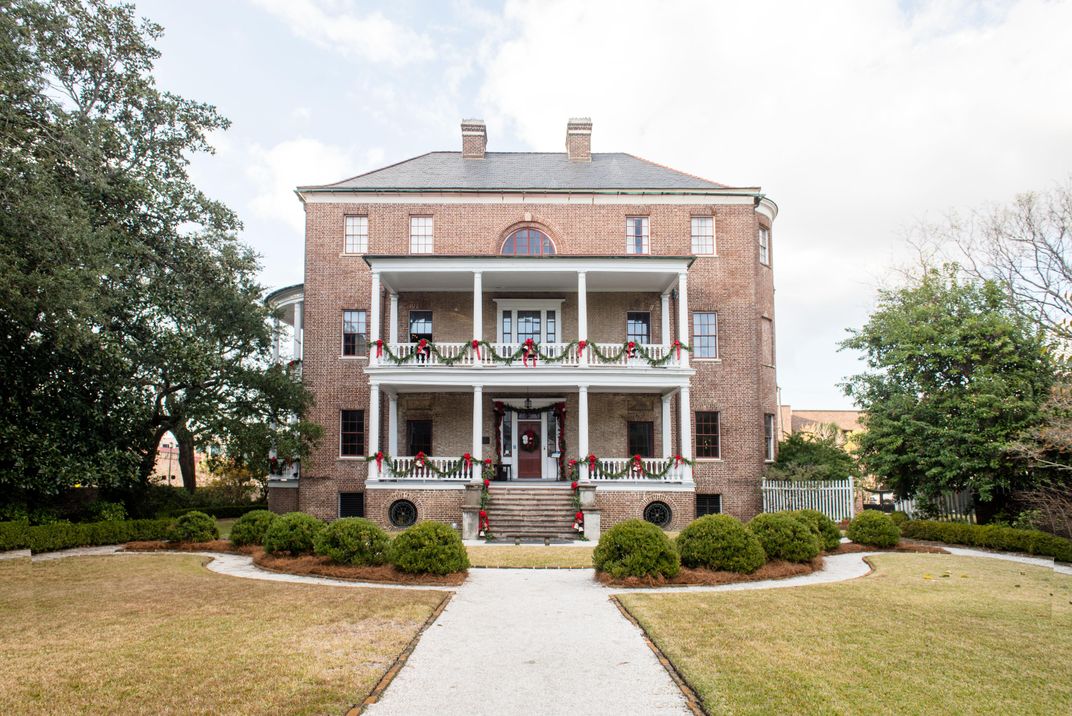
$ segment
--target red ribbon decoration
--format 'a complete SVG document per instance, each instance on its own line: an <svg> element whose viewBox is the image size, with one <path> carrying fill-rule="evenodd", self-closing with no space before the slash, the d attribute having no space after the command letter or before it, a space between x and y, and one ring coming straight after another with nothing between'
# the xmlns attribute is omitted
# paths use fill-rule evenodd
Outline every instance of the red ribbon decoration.
<svg viewBox="0 0 1072 716"><path fill-rule="evenodd" d="M382 357L383 347L383 339L377 339L375 343L376 343L376 357L378 358Z"/></svg>
<svg viewBox="0 0 1072 716"><path fill-rule="evenodd" d="M487 513L485 510L479 510L479 529L481 533L485 532L489 530L489 521Z"/></svg>
<svg viewBox="0 0 1072 716"><path fill-rule="evenodd" d="M575 491L579 488L579 484L576 480L571 483L571 489Z"/></svg>
<svg viewBox="0 0 1072 716"><path fill-rule="evenodd" d="M578 344L578 358L582 357L585 349L587 345L587 340L579 340L577 346Z"/></svg>
<svg viewBox="0 0 1072 716"><path fill-rule="evenodd" d="M418 343L417 350L417 355L421 355L427 352L427 339L421 338Z"/></svg>
<svg viewBox="0 0 1072 716"><path fill-rule="evenodd" d="M627 357L632 359L635 355L636 347L636 343L633 341L629 341L627 344Z"/></svg>
<svg viewBox="0 0 1072 716"><path fill-rule="evenodd" d="M425 459L426 457L424 451L419 451L417 454L415 459L418 467L423 469L425 466Z"/></svg>
<svg viewBox="0 0 1072 716"><path fill-rule="evenodd" d="M489 480L485 478L483 481L483 485L485 489L489 487L490 485L490 480Z"/></svg>
<svg viewBox="0 0 1072 716"><path fill-rule="evenodd" d="M634 464L633 469L638 473L643 473L643 468L642 459L639 454L635 454L632 459Z"/></svg>
<svg viewBox="0 0 1072 716"><path fill-rule="evenodd" d="M681 344L680 340L675 339L672 344L676 351L676 356L678 360L680 360L681 348Z"/></svg>
<svg viewBox="0 0 1072 716"><path fill-rule="evenodd" d="M590 454L587 459L588 459L590 474L594 474L596 466L597 459L594 454Z"/></svg>
<svg viewBox="0 0 1072 716"><path fill-rule="evenodd" d="M476 339L471 340L471 345L475 352L477 360L481 360L480 347L480 341Z"/></svg>
<svg viewBox="0 0 1072 716"><path fill-rule="evenodd" d="M523 345L523 365L528 366L528 361L531 357L533 367L535 367L537 357L533 338L527 338Z"/></svg>
<svg viewBox="0 0 1072 716"><path fill-rule="evenodd" d="M375 455L375 459L377 466L377 471L382 471L383 453L379 450Z"/></svg>

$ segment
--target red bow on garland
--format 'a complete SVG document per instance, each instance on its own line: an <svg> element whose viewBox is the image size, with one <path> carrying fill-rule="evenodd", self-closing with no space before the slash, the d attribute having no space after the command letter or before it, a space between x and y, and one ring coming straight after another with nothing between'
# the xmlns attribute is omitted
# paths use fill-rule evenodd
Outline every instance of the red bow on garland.
<svg viewBox="0 0 1072 716"><path fill-rule="evenodd" d="M631 358L635 357L636 347L636 343L633 341L629 341L627 344L627 357Z"/></svg>
<svg viewBox="0 0 1072 716"><path fill-rule="evenodd" d="M375 459L377 467L377 472L382 471L383 454L382 451L378 451L375 455Z"/></svg>
<svg viewBox="0 0 1072 716"><path fill-rule="evenodd" d="M578 347L578 358L581 358L587 345L587 340L580 340L577 345Z"/></svg>
<svg viewBox="0 0 1072 716"><path fill-rule="evenodd" d="M589 454L587 459L589 466L590 475L594 475L596 467L597 459L594 454Z"/></svg>
<svg viewBox="0 0 1072 716"><path fill-rule="evenodd" d="M680 341L675 339L672 344L676 351L676 357L679 361L681 356L681 351L682 345Z"/></svg>
<svg viewBox="0 0 1072 716"><path fill-rule="evenodd" d="M423 338L419 339L417 348L416 352L418 356L426 354L428 351L428 343L427 339Z"/></svg>
<svg viewBox="0 0 1072 716"><path fill-rule="evenodd" d="M378 338L375 342L376 346L376 357L378 358L382 357L383 351L383 340Z"/></svg>
<svg viewBox="0 0 1072 716"><path fill-rule="evenodd" d="M417 467L423 469L425 466L426 455L423 451L419 451L416 456L415 459Z"/></svg>
<svg viewBox="0 0 1072 716"><path fill-rule="evenodd" d="M528 361L531 357L533 368L536 364L537 352L533 338L527 338L523 345L523 365L528 366Z"/></svg>
<svg viewBox="0 0 1072 716"><path fill-rule="evenodd" d="M579 488L579 484L577 481L573 481L571 484L571 490L575 491Z"/></svg>
<svg viewBox="0 0 1072 716"><path fill-rule="evenodd" d="M578 510L575 515L575 521L573 527L576 531L580 532L584 532L584 515L583 511Z"/></svg>
<svg viewBox="0 0 1072 716"><path fill-rule="evenodd" d="M471 342L471 347L475 350L477 361L481 360L480 347L480 341L477 339L473 339Z"/></svg>
<svg viewBox="0 0 1072 716"><path fill-rule="evenodd" d="M677 453L674 457L675 463L675 467L679 466L684 460L683 456Z"/></svg>
<svg viewBox="0 0 1072 716"><path fill-rule="evenodd" d="M632 459L633 461L633 468L635 472L640 473L644 472L643 471L642 457L638 454L635 454Z"/></svg>
<svg viewBox="0 0 1072 716"><path fill-rule="evenodd" d="M490 485L490 480L485 478L483 481L483 486L486 490Z"/></svg>
<svg viewBox="0 0 1072 716"><path fill-rule="evenodd" d="M487 513L485 510L480 510L479 515L479 528L480 536L485 536L485 534L489 529L489 521Z"/></svg>

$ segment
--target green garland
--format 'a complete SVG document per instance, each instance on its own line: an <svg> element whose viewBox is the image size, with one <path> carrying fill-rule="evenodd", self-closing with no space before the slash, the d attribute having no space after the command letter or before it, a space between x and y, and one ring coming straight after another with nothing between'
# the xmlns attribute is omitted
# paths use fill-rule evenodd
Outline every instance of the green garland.
<svg viewBox="0 0 1072 716"><path fill-rule="evenodd" d="M561 363L572 356L572 349L579 348L579 355L587 348L603 362L611 363L619 361L625 356L636 356L642 358L652 367L664 366L682 350L691 352L691 347L677 341L672 343L669 350L662 357L655 356L652 351L637 343L626 341L618 346L616 351L604 352L598 344L582 340L569 341L559 353L544 352L539 343L522 343L512 352L500 354L491 343L483 340L474 340L461 352L453 356L444 355L433 341L422 340L415 351L407 355L399 355L392 350L390 344L381 339L368 343L370 350L375 350L377 358L384 359L396 365L419 363L421 355L435 356L439 364L449 366L457 365L474 353L481 357L488 356L494 362L501 365L512 365L520 360L524 363L531 359L534 365L539 361L550 363Z"/></svg>
<svg viewBox="0 0 1072 716"><path fill-rule="evenodd" d="M466 468L481 464L479 460L472 458L468 452L445 469L440 469L426 456L422 453L418 453L413 463L404 473L399 469L397 460L382 451L365 457L366 463L376 461L381 464L386 463L395 477L406 479L413 478L418 470L429 472L441 479L448 479L463 476ZM480 474L485 483L484 492L482 496L482 507L486 506L484 500L487 490L486 484L494 474L490 458L483 460ZM422 467L418 468L418 463L423 463Z"/></svg>
<svg viewBox="0 0 1072 716"><path fill-rule="evenodd" d="M677 455L666 459L666 463L661 470L650 470L642 460L639 461L640 469L636 469L637 462L635 457L630 459L625 468L618 471L612 471L607 468L604 463L593 455L590 455L586 458L569 460L570 480L577 481L579 477L579 468L582 463L593 467L590 472L595 476L600 476L609 480L628 479L632 476L640 476L645 479L656 480L661 480L669 473L671 469L681 464L693 466L696 461Z"/></svg>

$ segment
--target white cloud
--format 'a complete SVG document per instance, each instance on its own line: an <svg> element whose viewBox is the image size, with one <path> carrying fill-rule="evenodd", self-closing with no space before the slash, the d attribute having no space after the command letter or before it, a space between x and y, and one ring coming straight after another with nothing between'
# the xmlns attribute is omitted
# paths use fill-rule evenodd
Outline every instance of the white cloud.
<svg viewBox="0 0 1072 716"><path fill-rule="evenodd" d="M727 184L762 185L783 210L775 226L780 359L780 378L787 400L825 395L827 404L844 403L832 386L858 367L851 356L834 352L847 327L861 325L884 266L901 257L904 228L951 207L1006 200L1018 191L1047 187L1072 171L1072 45L1065 36L1072 25L1072 4L1029 0L985 4L954 0L924 4L907 14L896 1L808 3L677 2L656 4L640 0L553 1L513 0L504 8L504 20L513 32L487 55L481 98L490 125L506 123L534 149L560 149L568 116L589 115L594 119L593 148L597 151L629 151Z"/></svg>
<svg viewBox="0 0 1072 716"><path fill-rule="evenodd" d="M320 46L348 57L399 66L432 59L436 55L430 38L390 19L378 11L363 13L353 3L346 0L253 0L254 4L284 21L295 34Z"/></svg>

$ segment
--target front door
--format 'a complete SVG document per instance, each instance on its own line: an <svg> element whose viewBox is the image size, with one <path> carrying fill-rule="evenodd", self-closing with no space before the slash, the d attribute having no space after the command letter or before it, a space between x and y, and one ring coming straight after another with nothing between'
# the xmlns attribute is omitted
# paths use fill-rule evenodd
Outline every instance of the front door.
<svg viewBox="0 0 1072 716"><path fill-rule="evenodd" d="M519 417L517 421L518 435L518 471L517 478L522 479L542 479L542 419L523 419Z"/></svg>

